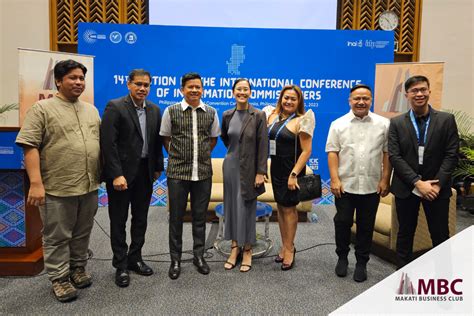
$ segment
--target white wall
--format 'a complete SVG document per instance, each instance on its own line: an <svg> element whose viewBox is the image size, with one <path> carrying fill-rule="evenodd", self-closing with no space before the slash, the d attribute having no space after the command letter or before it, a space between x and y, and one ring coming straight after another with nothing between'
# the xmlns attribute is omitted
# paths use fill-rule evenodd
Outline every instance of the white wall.
<svg viewBox="0 0 474 316"><path fill-rule="evenodd" d="M13 103L18 103L18 60L17 47L38 49L45 50L49 50L49 0L0 0L0 104Z"/></svg>
<svg viewBox="0 0 474 316"><path fill-rule="evenodd" d="M420 50L420 61L445 61L445 66L443 96L443 108L447 108L465 111L474 117L474 84L473 77L474 71L473 38L474 34L473 13L473 0L423 0L421 33Z"/></svg>

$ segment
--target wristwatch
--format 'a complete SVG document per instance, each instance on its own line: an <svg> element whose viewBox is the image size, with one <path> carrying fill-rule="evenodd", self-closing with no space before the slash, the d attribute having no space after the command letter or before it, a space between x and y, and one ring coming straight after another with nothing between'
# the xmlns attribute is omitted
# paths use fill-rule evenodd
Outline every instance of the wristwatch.
<svg viewBox="0 0 474 316"><path fill-rule="evenodd" d="M298 175L294 172L291 172L290 177L295 177Z"/></svg>

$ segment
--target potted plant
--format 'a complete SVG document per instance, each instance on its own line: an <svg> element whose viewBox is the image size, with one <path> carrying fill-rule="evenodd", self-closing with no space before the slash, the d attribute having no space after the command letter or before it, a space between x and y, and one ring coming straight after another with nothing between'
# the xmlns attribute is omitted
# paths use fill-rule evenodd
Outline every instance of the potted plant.
<svg viewBox="0 0 474 316"><path fill-rule="evenodd" d="M467 210L474 214L474 193L471 187L474 181L474 134L472 130L474 120L468 113L461 111L448 111L454 115L457 123L460 140L459 161L457 166L453 173L454 185L459 194L459 202L461 209Z"/></svg>
<svg viewBox="0 0 474 316"><path fill-rule="evenodd" d="M19 108L18 103L14 103L10 104L6 104L0 105L0 127L4 126L7 122L6 123L7 118L6 117L6 113L13 110L18 110Z"/></svg>

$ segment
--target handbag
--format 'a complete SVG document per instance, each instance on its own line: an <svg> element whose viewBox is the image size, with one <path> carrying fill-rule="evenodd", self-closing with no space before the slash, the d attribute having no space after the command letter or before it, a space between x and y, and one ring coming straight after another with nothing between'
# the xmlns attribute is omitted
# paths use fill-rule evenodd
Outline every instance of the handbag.
<svg viewBox="0 0 474 316"><path fill-rule="evenodd" d="M297 182L299 186L298 196L300 201L308 201L316 199L321 197L322 193L321 186L321 179L319 174L313 174L315 173L307 175L297 178ZM297 144L297 133L295 133L295 156L294 161L296 166Z"/></svg>
<svg viewBox="0 0 474 316"><path fill-rule="evenodd" d="M300 201L307 201L315 199L320 198L322 193L321 188L321 180L320 175L316 174L309 174L297 179L300 188L298 193Z"/></svg>

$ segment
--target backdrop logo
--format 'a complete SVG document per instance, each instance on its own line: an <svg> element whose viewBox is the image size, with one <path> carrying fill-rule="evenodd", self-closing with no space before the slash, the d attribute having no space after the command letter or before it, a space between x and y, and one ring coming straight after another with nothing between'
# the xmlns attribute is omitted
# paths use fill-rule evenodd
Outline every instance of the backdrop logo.
<svg viewBox="0 0 474 316"><path fill-rule="evenodd" d="M98 40L102 40L106 39L106 35L102 34L98 34L93 30L87 29L83 34L83 38L86 43L91 44L95 43Z"/></svg>
<svg viewBox="0 0 474 316"><path fill-rule="evenodd" d="M362 47L373 49L384 49L389 43L389 41L385 41L371 40L369 39L364 41L361 39L359 40L351 41L347 41L346 43L347 47L364 48Z"/></svg>
<svg viewBox="0 0 474 316"><path fill-rule="evenodd" d="M125 34L125 41L129 44L134 44L137 40L137 35L133 32L129 32Z"/></svg>
<svg viewBox="0 0 474 316"><path fill-rule="evenodd" d="M109 38L111 42L115 44L119 43L122 39L122 37L121 33L117 31L114 31L110 33Z"/></svg>
<svg viewBox="0 0 474 316"><path fill-rule="evenodd" d="M365 43L365 47L371 48L372 49L376 48L378 49L382 49L386 47L389 43L389 41L380 41L366 40Z"/></svg>
<svg viewBox="0 0 474 316"><path fill-rule="evenodd" d="M347 41L347 46L350 47L363 47L363 41L361 40L356 41L358 40L354 41Z"/></svg>
<svg viewBox="0 0 474 316"><path fill-rule="evenodd" d="M317 171L319 170L319 158L310 158L308 162L308 164L312 170Z"/></svg>
<svg viewBox="0 0 474 316"><path fill-rule="evenodd" d="M407 274L402 272L402 273L397 292L395 297L395 301L414 301L418 302L437 301L447 301L458 302L463 301L463 294L462 287L463 279L459 278L451 280L440 278L436 279L432 278L426 279L418 279L416 283L418 287L415 287L411 279Z"/></svg>
<svg viewBox="0 0 474 316"><path fill-rule="evenodd" d="M228 73L232 75L240 75L240 71L239 68L241 64L245 61L245 57L244 50L245 46L238 45L234 43L231 47L231 55L230 60L226 62L228 70Z"/></svg>

